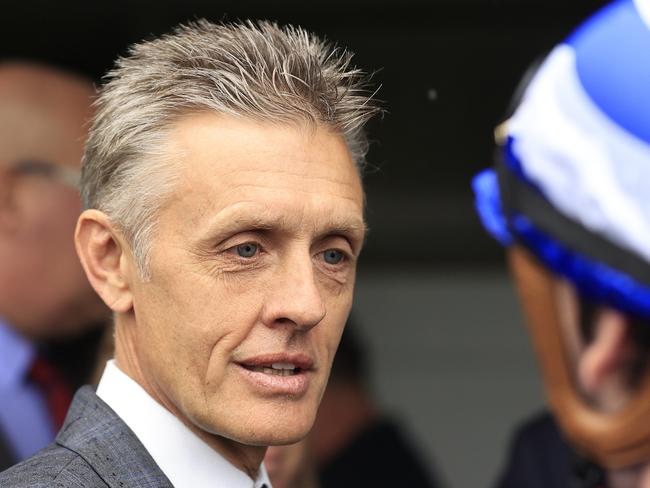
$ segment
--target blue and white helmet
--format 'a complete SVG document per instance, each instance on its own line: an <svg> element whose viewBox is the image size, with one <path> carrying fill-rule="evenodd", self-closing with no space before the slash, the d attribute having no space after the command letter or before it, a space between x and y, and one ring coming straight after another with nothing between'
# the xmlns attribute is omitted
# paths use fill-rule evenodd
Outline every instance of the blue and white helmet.
<svg viewBox="0 0 650 488"><path fill-rule="evenodd" d="M631 314L650 318L650 0L619 0L600 10L550 53L530 82L517 109L504 126L502 156L495 169L482 172L473 181L478 211L487 230L504 245L519 244L530 250L547 268L571 281L584 296Z"/></svg>

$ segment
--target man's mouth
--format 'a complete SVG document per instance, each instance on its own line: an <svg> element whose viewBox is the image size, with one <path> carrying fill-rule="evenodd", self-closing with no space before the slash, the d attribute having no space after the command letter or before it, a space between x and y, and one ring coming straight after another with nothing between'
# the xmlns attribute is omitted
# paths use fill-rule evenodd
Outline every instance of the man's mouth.
<svg viewBox="0 0 650 488"><path fill-rule="evenodd" d="M272 363L269 365L254 365L242 364L242 366L250 371L274 375L281 376L292 376L298 374L304 370L291 363L284 363L278 362L276 363Z"/></svg>
<svg viewBox="0 0 650 488"><path fill-rule="evenodd" d="M253 357L249 357L237 362L244 377L254 389L265 394L279 394L300 397L308 390L313 374L316 370L314 366L314 361L307 354L276 353L272 354L265 354Z"/></svg>

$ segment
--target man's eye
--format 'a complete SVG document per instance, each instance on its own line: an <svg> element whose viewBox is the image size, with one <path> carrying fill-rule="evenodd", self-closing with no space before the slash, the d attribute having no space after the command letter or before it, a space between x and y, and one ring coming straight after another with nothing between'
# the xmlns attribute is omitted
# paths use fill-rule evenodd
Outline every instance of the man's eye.
<svg viewBox="0 0 650 488"><path fill-rule="evenodd" d="M254 257L258 250L258 244L248 242L240 245L236 246L236 251L239 256L245 258L249 258Z"/></svg>
<svg viewBox="0 0 650 488"><path fill-rule="evenodd" d="M324 259L326 263L334 265L339 264L343 260L344 256L343 252L335 249L329 249L324 252Z"/></svg>

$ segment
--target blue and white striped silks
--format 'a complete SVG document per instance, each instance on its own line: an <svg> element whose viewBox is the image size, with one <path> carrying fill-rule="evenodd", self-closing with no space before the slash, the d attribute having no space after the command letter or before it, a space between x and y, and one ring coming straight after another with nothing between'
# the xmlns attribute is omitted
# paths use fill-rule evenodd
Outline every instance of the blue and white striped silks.
<svg viewBox="0 0 650 488"><path fill-rule="evenodd" d="M555 209L592 232L650 263L650 0L624 0L615 2L594 15L551 52L527 87L520 105L507 124L508 149L518 166L510 168L516 175L538 190ZM629 312L650 316L650 289L620 272L567 248L561 236L551 236L534 227L525 215L505 216L500 207L498 182L494 174L484 172L475 178L473 185L477 198L477 209L487 229L504 245L510 245L515 234L553 271L569 279L585 294Z"/></svg>

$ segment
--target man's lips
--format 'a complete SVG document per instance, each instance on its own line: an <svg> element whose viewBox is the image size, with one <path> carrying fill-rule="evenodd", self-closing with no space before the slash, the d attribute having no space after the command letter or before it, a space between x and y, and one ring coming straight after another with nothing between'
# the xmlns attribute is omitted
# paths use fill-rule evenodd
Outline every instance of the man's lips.
<svg viewBox="0 0 650 488"><path fill-rule="evenodd" d="M295 374L307 371L313 370L314 366L314 362L308 355L304 354L275 353L256 356L247 358L241 361L236 361L239 365L249 370L259 372L264 372L270 374Z"/></svg>
<svg viewBox="0 0 650 488"><path fill-rule="evenodd" d="M278 353L276 354L268 354L251 357L236 362L242 374L255 389L266 394L278 394L296 396L300 396L306 392L309 386L311 374L314 370L314 362L307 354L298 354Z"/></svg>

